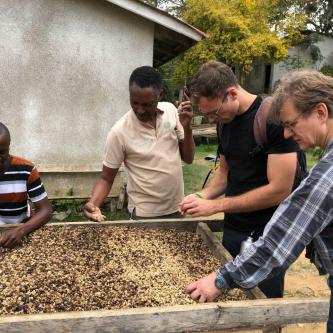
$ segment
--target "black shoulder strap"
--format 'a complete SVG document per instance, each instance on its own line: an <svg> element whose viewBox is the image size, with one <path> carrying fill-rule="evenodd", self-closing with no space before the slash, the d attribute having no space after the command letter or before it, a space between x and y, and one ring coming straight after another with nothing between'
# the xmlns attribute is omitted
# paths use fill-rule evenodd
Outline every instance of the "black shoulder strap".
<svg viewBox="0 0 333 333"><path fill-rule="evenodd" d="M209 178L209 177L213 171L217 169L217 162L219 159L219 145L218 143L218 145L214 162L214 166L210 169L203 183L202 188L204 188ZM216 129L218 141L219 144L222 133L223 127L223 123L219 121L218 121L216 125Z"/></svg>

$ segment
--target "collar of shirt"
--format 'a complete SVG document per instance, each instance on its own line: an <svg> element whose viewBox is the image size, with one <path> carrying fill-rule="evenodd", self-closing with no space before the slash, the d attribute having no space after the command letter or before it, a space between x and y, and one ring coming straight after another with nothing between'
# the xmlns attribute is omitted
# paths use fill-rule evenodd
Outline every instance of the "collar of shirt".
<svg viewBox="0 0 333 333"><path fill-rule="evenodd" d="M132 119L142 126L150 128L154 128L154 127L151 123L145 122L140 121L137 117L133 110L134 109L131 109ZM162 116L164 113L164 111L158 108L157 107L156 118L156 128L160 122L157 121L162 117Z"/></svg>

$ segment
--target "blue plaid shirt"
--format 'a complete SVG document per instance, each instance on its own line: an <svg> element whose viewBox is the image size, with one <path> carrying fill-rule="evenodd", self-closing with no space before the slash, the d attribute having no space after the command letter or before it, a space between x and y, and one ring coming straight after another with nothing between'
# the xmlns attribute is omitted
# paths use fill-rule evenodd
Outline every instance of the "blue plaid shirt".
<svg viewBox="0 0 333 333"><path fill-rule="evenodd" d="M233 261L228 263L217 271L217 277L221 280L225 289L239 287L245 289L253 288L269 276L271 277L276 274L282 269L289 267L298 257L307 245L312 241L314 249L313 261L319 271L333 275L333 139L327 147L324 155L320 160L311 170L309 174L295 191L281 203L267 225L262 236L254 243L248 247L245 253L236 257Z"/></svg>

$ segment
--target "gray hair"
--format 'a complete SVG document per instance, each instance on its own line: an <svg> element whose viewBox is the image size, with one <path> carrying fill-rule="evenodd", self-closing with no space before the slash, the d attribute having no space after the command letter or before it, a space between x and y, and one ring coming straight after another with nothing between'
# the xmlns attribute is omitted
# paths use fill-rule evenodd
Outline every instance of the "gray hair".
<svg viewBox="0 0 333 333"><path fill-rule="evenodd" d="M318 103L324 103L327 107L329 115L329 119L333 117L333 78L316 71L303 70L305 71L301 71L295 72L284 78L281 81L273 95L273 99L271 111L271 119L275 122L279 123L280 113L281 109L286 100L291 100L298 111L304 114L309 114Z"/></svg>

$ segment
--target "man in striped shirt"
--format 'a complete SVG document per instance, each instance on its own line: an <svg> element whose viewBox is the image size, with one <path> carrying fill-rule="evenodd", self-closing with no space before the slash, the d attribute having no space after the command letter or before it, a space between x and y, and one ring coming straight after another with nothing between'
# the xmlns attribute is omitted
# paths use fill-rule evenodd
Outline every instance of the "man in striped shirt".
<svg viewBox="0 0 333 333"><path fill-rule="evenodd" d="M32 163L22 158L15 156L9 155L10 135L8 128L0 122L0 224L17 224L24 222L17 227L0 234L0 246L11 248L19 244L24 236L44 225L52 217L52 209L47 197L44 187L40 179L38 171ZM37 211L33 214L29 203L29 199L33 202Z"/></svg>
<svg viewBox="0 0 333 333"><path fill-rule="evenodd" d="M284 136L295 140L303 150L318 146L325 149L323 156L313 168L295 191L281 203L266 226L262 237L246 249L244 253L209 275L188 285L186 289L193 299L202 302L210 301L218 297L223 290L237 287L245 289L253 288L268 277L272 277L291 265L303 251L305 247L311 243L310 259L315 265L321 274L329 273L328 283L331 289L331 296L329 317L327 325L327 332L333 333L333 78L314 71L295 72L281 83L274 95L272 115L284 128Z"/></svg>

